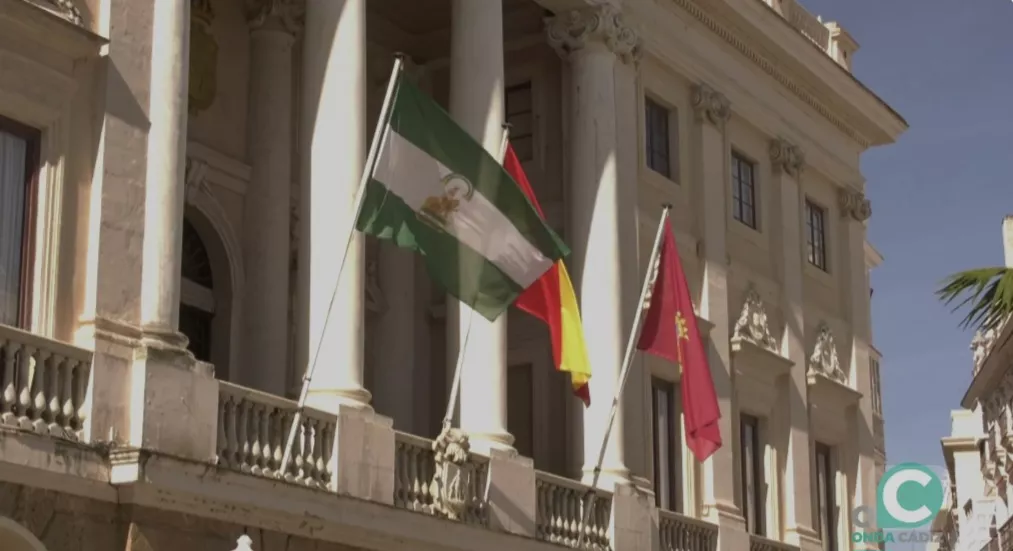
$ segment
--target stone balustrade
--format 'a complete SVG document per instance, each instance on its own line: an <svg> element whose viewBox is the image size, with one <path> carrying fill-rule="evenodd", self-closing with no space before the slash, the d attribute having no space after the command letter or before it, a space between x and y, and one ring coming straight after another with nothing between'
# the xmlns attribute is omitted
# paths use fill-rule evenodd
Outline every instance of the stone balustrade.
<svg viewBox="0 0 1013 551"><path fill-rule="evenodd" d="M711 523L691 518L675 512L664 510L659 510L659 527L660 545L662 551L715 551L717 547L717 526Z"/></svg>
<svg viewBox="0 0 1013 551"><path fill-rule="evenodd" d="M334 416L306 407L296 436L292 458L284 476L279 476L284 449L297 406L297 402L219 380L218 429L218 441L217 458L219 466L256 475L279 478L313 487L327 488L334 474L329 471L335 433Z"/></svg>
<svg viewBox="0 0 1013 551"><path fill-rule="evenodd" d="M823 50L829 54L830 38L830 30L824 24L819 17L814 15L807 10L796 0L761 0L781 15L789 24Z"/></svg>
<svg viewBox="0 0 1013 551"><path fill-rule="evenodd" d="M777 541L761 536L753 534L754 535L750 535L750 551L798 551L799 548L793 545L786 543Z"/></svg>
<svg viewBox="0 0 1013 551"><path fill-rule="evenodd" d="M7 326L0 325L0 419L3 425L46 435L78 441L83 437L85 418L85 399L91 372L92 352Z"/></svg>
<svg viewBox="0 0 1013 551"><path fill-rule="evenodd" d="M538 539L572 547L577 544L580 527L590 495L590 488L578 482L540 471L536 471L536 535ZM585 530L585 544L593 549L610 550L609 528L612 504L612 493L600 489L595 491L592 512Z"/></svg>
<svg viewBox="0 0 1013 551"><path fill-rule="evenodd" d="M437 513L434 504L436 496L431 484L436 471L433 441L429 439L402 432L395 432L395 462L394 503L395 507L431 514ZM488 527L488 514L485 492L488 482L488 458L471 452L466 468L469 472L470 487L467 491L467 502L462 522Z"/></svg>

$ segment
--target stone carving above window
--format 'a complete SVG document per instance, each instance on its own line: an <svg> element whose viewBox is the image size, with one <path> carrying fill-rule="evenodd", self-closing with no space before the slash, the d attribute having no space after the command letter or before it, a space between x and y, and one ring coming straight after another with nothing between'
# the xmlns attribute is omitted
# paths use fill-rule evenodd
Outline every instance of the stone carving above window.
<svg viewBox="0 0 1013 551"><path fill-rule="evenodd" d="M751 285L748 290L740 314L733 331L733 339L745 340L777 354L778 344L769 330L768 319L761 298L755 287Z"/></svg>
<svg viewBox="0 0 1013 551"><path fill-rule="evenodd" d="M848 384L848 377L840 366L839 359L833 335L828 325L824 322L819 326L817 340L812 354L809 359L808 375L819 375L843 384Z"/></svg>
<svg viewBox="0 0 1013 551"><path fill-rule="evenodd" d="M800 175L803 169L805 162L805 158L801 149L786 140L780 138L770 141L769 152L773 169L777 172L782 171L792 176L796 177Z"/></svg>

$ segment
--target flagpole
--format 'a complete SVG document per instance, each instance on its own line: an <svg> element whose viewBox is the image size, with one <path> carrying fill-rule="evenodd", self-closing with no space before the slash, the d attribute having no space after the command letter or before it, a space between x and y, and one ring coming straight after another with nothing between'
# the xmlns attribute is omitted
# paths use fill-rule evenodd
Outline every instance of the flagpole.
<svg viewBox="0 0 1013 551"><path fill-rule="evenodd" d="M360 181L353 203L354 209L349 223L348 234L341 259L333 293L330 299L312 361L303 378L303 383L296 411L290 428L284 453L278 472L280 477L284 477L291 459L292 449L305 407L311 382L320 354L327 325L331 316L338 290L340 280L354 236L357 219L364 200L366 186L375 166L380 146L386 135L387 121L399 74L404 67L404 55L399 53L394 56L394 62L384 99Z"/></svg>
<svg viewBox="0 0 1013 551"><path fill-rule="evenodd" d="M466 329L459 347L457 360L447 408L442 427L443 431L449 430L452 424L452 419L455 407L456 408L464 362L465 354L474 318L474 308L469 306L467 316L467 320L465 325ZM501 146L499 153L499 161L502 165L509 143L509 139L510 125L504 122L503 126Z"/></svg>
<svg viewBox="0 0 1013 551"><path fill-rule="evenodd" d="M659 254L665 225L672 208L672 204L665 204L658 225L655 238L637 306L633 324L630 333L624 355L622 367L618 379L619 384L615 392L593 476L589 497L578 532L577 548L580 549L585 537L585 529L590 519L597 487L600 477L602 466L607 449L610 435L616 417L620 399L628 379L634 353L636 340L644 309L643 305L650 287L652 273Z"/></svg>

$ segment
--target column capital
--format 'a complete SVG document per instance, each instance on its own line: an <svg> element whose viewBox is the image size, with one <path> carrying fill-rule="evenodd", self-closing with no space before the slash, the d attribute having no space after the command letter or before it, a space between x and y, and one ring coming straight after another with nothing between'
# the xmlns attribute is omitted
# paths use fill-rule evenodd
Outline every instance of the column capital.
<svg viewBox="0 0 1013 551"><path fill-rule="evenodd" d="M870 218L872 214L871 202L862 193L848 189L841 189L839 192L839 206L844 217L850 217L859 222L864 222Z"/></svg>
<svg viewBox="0 0 1013 551"><path fill-rule="evenodd" d="M791 176L798 177L804 168L805 158L804 154L801 149L790 142L782 138L776 138L771 140L769 148L769 153L772 165L772 169L777 173L784 172Z"/></svg>
<svg viewBox="0 0 1013 551"><path fill-rule="evenodd" d="M717 91L707 84L702 83L694 86L692 93L692 105L698 122L703 122L708 121L719 127L723 127L724 123L729 119L731 113L730 108L730 103L725 95Z"/></svg>
<svg viewBox="0 0 1013 551"><path fill-rule="evenodd" d="M590 6L561 13L545 20L548 43L564 58L596 41L602 43L624 63L636 63L640 56L640 41L638 32L624 21L621 10L609 4Z"/></svg>
<svg viewBox="0 0 1013 551"><path fill-rule="evenodd" d="M304 0L244 0L245 14L251 31L264 30L273 30L285 32L294 35L302 29L305 10Z"/></svg>

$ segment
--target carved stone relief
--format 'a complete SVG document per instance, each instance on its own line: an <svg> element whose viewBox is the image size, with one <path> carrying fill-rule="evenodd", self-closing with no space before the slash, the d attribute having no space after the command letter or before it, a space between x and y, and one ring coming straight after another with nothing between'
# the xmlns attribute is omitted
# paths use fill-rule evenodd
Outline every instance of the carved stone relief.
<svg viewBox="0 0 1013 551"><path fill-rule="evenodd" d="M430 484L430 492L433 497L433 512L452 520L460 520L467 508L469 494L472 485L471 472L467 464L470 448L470 444L467 434L462 430L445 426L433 444L436 471Z"/></svg>
<svg viewBox="0 0 1013 551"><path fill-rule="evenodd" d="M777 172L782 171L794 177L798 177L801 173L804 166L805 160L803 152L798 147L783 139L775 139L770 142L769 153L774 171Z"/></svg>
<svg viewBox="0 0 1013 551"><path fill-rule="evenodd" d="M603 4L564 12L546 20L546 29L548 42L561 56L565 57L586 47L589 42L600 41L625 63L636 63L640 58L639 37L638 32L625 22L620 9L610 4Z"/></svg>
<svg viewBox="0 0 1013 551"><path fill-rule="evenodd" d="M753 343L772 352L777 353L778 344L770 332L767 315L760 296L751 284L748 291L738 319L733 330L733 339L745 340Z"/></svg>
<svg viewBox="0 0 1013 551"><path fill-rule="evenodd" d="M191 0L190 56L189 63L189 114L194 116L210 107L213 103L217 93L217 77L218 45L212 31L212 25L215 15L211 0Z"/></svg>
<svg viewBox="0 0 1013 551"><path fill-rule="evenodd" d="M208 193L207 173L208 169L208 164L206 161L192 157L187 157L185 164L185 175L184 179L185 191L184 196L187 204L193 204L197 194L203 192Z"/></svg>
<svg viewBox="0 0 1013 551"><path fill-rule="evenodd" d="M703 83L693 86L691 102L697 122L708 121L722 129L730 116L730 103L725 95L717 91L710 86Z"/></svg>
<svg viewBox="0 0 1013 551"><path fill-rule="evenodd" d="M989 353L993 347L998 337L998 330L994 328L983 331L977 331L972 339L970 346L972 351L973 363L973 373L978 373Z"/></svg>
<svg viewBox="0 0 1013 551"><path fill-rule="evenodd" d="M833 335L829 327L825 322L819 326L817 340L812 355L810 356L807 374L823 376L843 384L848 384L848 377L840 366L839 359Z"/></svg>
<svg viewBox="0 0 1013 551"><path fill-rule="evenodd" d="M45 9L74 24L79 26L83 25L83 18L79 9L75 4L74 0L28 0L31 2Z"/></svg>

